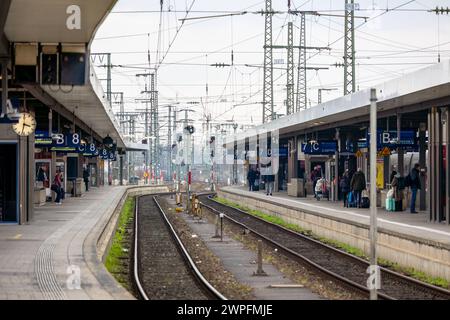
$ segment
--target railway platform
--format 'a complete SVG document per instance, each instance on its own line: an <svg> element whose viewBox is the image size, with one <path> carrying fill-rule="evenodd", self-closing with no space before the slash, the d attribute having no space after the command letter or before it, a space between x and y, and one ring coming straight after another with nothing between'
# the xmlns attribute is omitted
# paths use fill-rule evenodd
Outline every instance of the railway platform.
<svg viewBox="0 0 450 320"><path fill-rule="evenodd" d="M54 203L47 203L43 206L35 208L35 215L32 221L24 225L0 225L0 299L48 299L52 300L75 299L134 299L131 295L117 283L104 267L97 247L103 245L98 241L100 236L126 191L128 187L106 187L94 188L82 197L66 198L61 206Z"/></svg>
<svg viewBox="0 0 450 320"><path fill-rule="evenodd" d="M344 208L341 202L333 202L325 200L318 201L313 198L300 198L290 197L286 193L276 192L271 196L267 196L263 191L255 192L248 192L246 187L228 186L218 191L219 196L252 209L278 216L290 223L294 223L307 230L311 230L316 235L347 244L362 250L367 254L369 250L368 234L369 230L370 213L368 209ZM411 214L407 211L401 212L389 212L379 207L378 212L378 248L380 257L403 266L410 267L434 276L450 279L450 229L448 225L427 222L428 216L424 211L417 214Z"/></svg>

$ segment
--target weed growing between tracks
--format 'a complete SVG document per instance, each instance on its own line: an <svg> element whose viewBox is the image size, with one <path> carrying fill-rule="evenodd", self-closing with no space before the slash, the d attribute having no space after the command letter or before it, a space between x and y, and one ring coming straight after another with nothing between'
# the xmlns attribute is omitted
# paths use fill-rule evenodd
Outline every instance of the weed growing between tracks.
<svg viewBox="0 0 450 320"><path fill-rule="evenodd" d="M131 291L129 270L130 262L130 256L131 252L130 248L132 240L134 209L134 197L128 197L125 202L119 217L117 228L112 241L111 246L105 261L105 265L107 269L114 277L118 282L128 290Z"/></svg>
<svg viewBox="0 0 450 320"><path fill-rule="evenodd" d="M289 223L278 217L273 216L260 211L249 208L220 197L217 197L213 199L225 205L241 210L269 222L279 225L288 229L312 238L326 244L363 259L369 260L369 257L360 249L349 245L345 243L319 236L295 224ZM394 262L382 258L378 258L378 263L379 265L426 283L448 289L450 289L450 282L443 278L431 276L421 271L415 270L414 268L402 266Z"/></svg>

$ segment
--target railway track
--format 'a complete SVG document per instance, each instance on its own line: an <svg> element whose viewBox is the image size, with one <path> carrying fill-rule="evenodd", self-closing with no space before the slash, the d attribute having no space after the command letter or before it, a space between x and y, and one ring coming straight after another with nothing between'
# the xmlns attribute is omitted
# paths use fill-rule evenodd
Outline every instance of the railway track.
<svg viewBox="0 0 450 320"><path fill-rule="evenodd" d="M208 195L201 195L200 204L217 214L223 213L226 219L250 231L267 242L280 249L285 253L297 260L308 264L318 271L369 297L369 292L366 286L367 276L366 271L369 265L367 261L351 255L306 236L271 223L249 214L241 210L224 205L213 200ZM450 291L424 283L385 268L381 268L381 288L378 292L379 298L391 300L402 299L416 299L421 300L450 299Z"/></svg>
<svg viewBox="0 0 450 320"><path fill-rule="evenodd" d="M134 279L137 290L141 298L145 300L154 300L165 299L176 300L180 299L191 300L204 300L211 299L226 300L201 274L167 218L158 201L156 196L142 196L136 198L135 213L134 265Z"/></svg>

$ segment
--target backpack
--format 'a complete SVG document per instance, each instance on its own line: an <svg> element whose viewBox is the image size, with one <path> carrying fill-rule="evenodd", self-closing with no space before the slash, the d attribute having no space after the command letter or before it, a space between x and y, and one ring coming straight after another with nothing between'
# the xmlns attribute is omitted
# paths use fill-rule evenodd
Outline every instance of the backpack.
<svg viewBox="0 0 450 320"><path fill-rule="evenodd" d="M361 202L361 208L369 208L370 206L370 201L368 197L362 197Z"/></svg>
<svg viewBox="0 0 450 320"><path fill-rule="evenodd" d="M406 186L405 182L405 178L404 177L400 177L399 179L398 177L398 184L397 186L398 190L404 190Z"/></svg>

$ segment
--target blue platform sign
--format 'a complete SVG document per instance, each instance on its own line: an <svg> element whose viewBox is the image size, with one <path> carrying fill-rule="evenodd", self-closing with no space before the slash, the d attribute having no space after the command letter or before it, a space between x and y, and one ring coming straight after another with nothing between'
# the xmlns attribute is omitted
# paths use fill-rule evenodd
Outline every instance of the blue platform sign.
<svg viewBox="0 0 450 320"><path fill-rule="evenodd" d="M52 151L65 152L79 152L79 147L81 144L81 138L79 134L78 133L65 135L58 133L52 135L52 138L53 142L52 142L50 150Z"/></svg>
<svg viewBox="0 0 450 320"><path fill-rule="evenodd" d="M397 130L391 130L388 131L384 130L377 130L377 149L380 150L386 147L393 149L397 148L399 145L403 148L410 148L414 149L417 147L416 136L416 132L412 130L406 130L400 131L400 141L397 142ZM358 148L368 148L370 143L370 134L368 134L365 141L358 141Z"/></svg>
<svg viewBox="0 0 450 320"><path fill-rule="evenodd" d="M91 144L82 144L78 147L78 151L80 154L81 152L83 156L88 157L95 157L99 156L99 151L95 144L93 143L89 143Z"/></svg>
<svg viewBox="0 0 450 320"><path fill-rule="evenodd" d="M115 161L117 160L116 155L116 154L115 150L110 150L103 148L104 149L100 149L100 155L99 155L102 160L106 160Z"/></svg>
<svg viewBox="0 0 450 320"><path fill-rule="evenodd" d="M104 160L108 160L109 158L109 151L107 149L103 148L98 151L100 151L99 154L100 158Z"/></svg>
<svg viewBox="0 0 450 320"><path fill-rule="evenodd" d="M337 150L337 142L335 141L317 141L319 142L314 142L302 143L302 152L306 154L315 155L325 155L334 154Z"/></svg>

